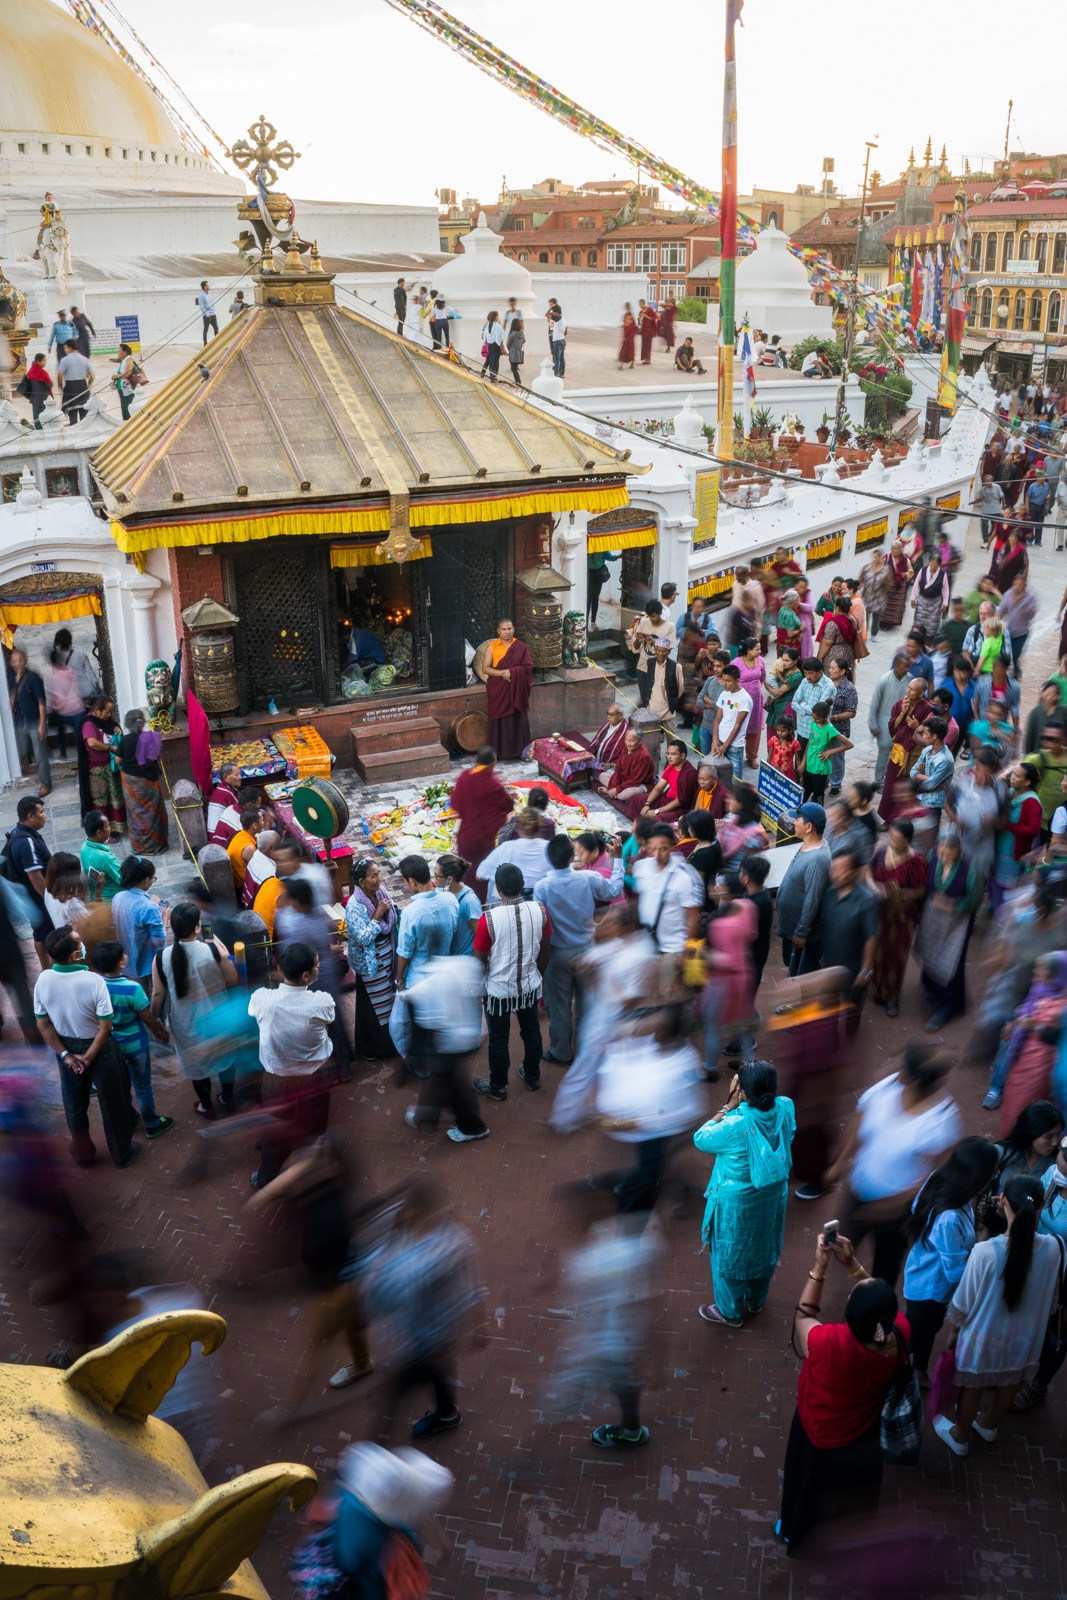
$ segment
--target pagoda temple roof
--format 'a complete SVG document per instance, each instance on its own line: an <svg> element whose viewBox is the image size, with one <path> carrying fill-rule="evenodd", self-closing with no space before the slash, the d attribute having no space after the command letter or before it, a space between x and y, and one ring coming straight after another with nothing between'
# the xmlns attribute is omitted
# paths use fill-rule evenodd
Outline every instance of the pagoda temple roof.
<svg viewBox="0 0 1067 1600"><path fill-rule="evenodd" d="M333 303L257 305L234 318L206 348L149 397L91 460L120 547L131 552L181 545L239 542L282 534L383 534L390 528L390 507L404 500L412 528L578 509L600 512L627 503L626 476L644 471L615 449L509 392Z"/></svg>

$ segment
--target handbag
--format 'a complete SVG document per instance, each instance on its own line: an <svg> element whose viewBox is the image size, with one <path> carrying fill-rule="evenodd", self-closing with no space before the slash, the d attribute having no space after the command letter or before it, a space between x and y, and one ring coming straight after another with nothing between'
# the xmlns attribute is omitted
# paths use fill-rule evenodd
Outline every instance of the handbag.
<svg viewBox="0 0 1067 1600"><path fill-rule="evenodd" d="M142 368L140 368L135 362L127 381L134 387L147 385L150 381Z"/></svg>
<svg viewBox="0 0 1067 1600"><path fill-rule="evenodd" d="M893 1330L904 1359L892 1379L881 1411L879 1435L880 1446L888 1464L911 1465L917 1462L922 1441L924 1421L924 1403L911 1357L910 1347L903 1340L898 1330Z"/></svg>
<svg viewBox="0 0 1067 1600"><path fill-rule="evenodd" d="M863 637L861 633L857 630L854 648L854 657L857 662L870 656L870 651L866 641Z"/></svg>
<svg viewBox="0 0 1067 1600"><path fill-rule="evenodd" d="M32 386L27 374L24 373L16 385L15 392L19 395L25 398L30 398L32 394Z"/></svg>

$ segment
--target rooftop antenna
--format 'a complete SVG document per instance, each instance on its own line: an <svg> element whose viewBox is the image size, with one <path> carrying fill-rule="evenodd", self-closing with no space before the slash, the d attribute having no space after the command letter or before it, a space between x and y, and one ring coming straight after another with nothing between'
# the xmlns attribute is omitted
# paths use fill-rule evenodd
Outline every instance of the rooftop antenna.
<svg viewBox="0 0 1067 1600"><path fill-rule="evenodd" d="M1006 127L1005 131L1004 152L1003 160L1006 166L1008 161L1011 119L1013 108L1013 100L1009 98Z"/></svg>

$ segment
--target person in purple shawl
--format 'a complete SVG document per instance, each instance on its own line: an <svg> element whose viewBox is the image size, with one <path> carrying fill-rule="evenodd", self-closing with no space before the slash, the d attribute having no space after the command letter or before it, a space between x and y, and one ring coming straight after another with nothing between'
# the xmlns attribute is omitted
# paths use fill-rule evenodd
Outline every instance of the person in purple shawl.
<svg viewBox="0 0 1067 1600"><path fill-rule="evenodd" d="M160 784L162 739L161 734L145 728L145 714L139 709L128 712L124 720L126 730L120 745L121 778L132 851L139 856L163 854L168 848L168 818Z"/></svg>

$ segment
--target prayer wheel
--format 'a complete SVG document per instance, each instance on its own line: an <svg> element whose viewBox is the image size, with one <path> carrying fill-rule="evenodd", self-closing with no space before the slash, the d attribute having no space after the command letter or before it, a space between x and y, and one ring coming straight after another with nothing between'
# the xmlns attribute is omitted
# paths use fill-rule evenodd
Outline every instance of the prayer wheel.
<svg viewBox="0 0 1067 1600"><path fill-rule="evenodd" d="M535 669L545 670L561 667L563 658L563 593L572 587L569 581L545 563L536 568L517 574L516 579L521 600L518 632L526 644Z"/></svg>
<svg viewBox="0 0 1067 1600"><path fill-rule="evenodd" d="M240 619L218 602L207 597L182 611L182 618L191 635L189 642L189 659L197 697L206 714L215 714L238 710L240 698L237 676L233 628Z"/></svg>

